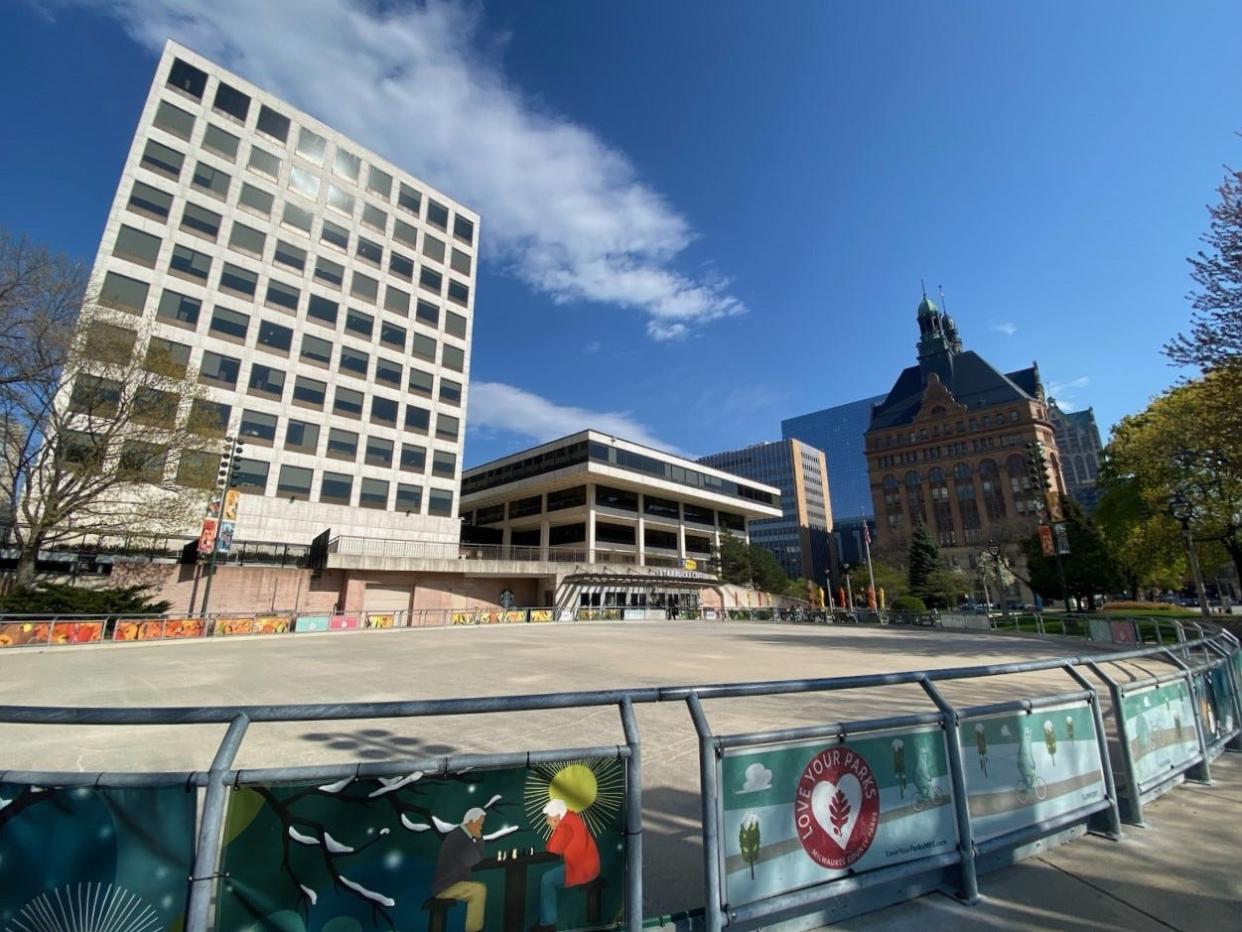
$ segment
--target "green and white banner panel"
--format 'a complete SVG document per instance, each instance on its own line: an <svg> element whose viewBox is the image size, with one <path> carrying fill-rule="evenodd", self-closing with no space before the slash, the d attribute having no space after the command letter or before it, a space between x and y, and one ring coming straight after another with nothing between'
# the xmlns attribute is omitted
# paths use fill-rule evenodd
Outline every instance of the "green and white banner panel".
<svg viewBox="0 0 1242 932"><path fill-rule="evenodd" d="M1093 714L1087 702L1079 701L1032 712L1012 712L967 719L960 726L970 816L976 843L991 839L1106 800L1105 784Z"/></svg>
<svg viewBox="0 0 1242 932"><path fill-rule="evenodd" d="M1233 685L1224 661L1207 670L1195 675L1198 685L1200 718L1205 744L1210 747L1222 744L1236 733L1235 708Z"/></svg>
<svg viewBox="0 0 1242 932"><path fill-rule="evenodd" d="M416 772L385 778L347 778L327 784L245 784L231 793L226 820L216 927L221 932L276 930L283 932L362 932L366 930L519 932L542 924L565 930L620 928L624 921L625 870L624 817L625 763L615 759L574 759L559 763L438 775Z"/></svg>
<svg viewBox="0 0 1242 932"><path fill-rule="evenodd" d="M721 836L726 900L733 905L749 903L857 873L954 851L958 843L944 732L937 724L914 729L852 736L843 744L824 740L724 750L720 764L722 809Z"/></svg>
<svg viewBox="0 0 1242 932"><path fill-rule="evenodd" d="M1178 680L1128 692L1122 698L1125 737L1129 744L1137 782L1142 792L1186 769L1199 758L1199 746L1194 724L1194 705L1186 680Z"/></svg>
<svg viewBox="0 0 1242 932"><path fill-rule="evenodd" d="M0 782L0 930L7 932L40 932L44 930L115 930L119 932L182 931L194 846L196 791L182 786L150 788L44 787Z"/></svg>

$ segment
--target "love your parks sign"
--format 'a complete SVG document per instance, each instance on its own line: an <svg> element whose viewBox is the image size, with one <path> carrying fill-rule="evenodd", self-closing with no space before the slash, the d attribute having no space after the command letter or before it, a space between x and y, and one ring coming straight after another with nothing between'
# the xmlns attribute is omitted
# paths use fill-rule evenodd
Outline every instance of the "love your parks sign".
<svg viewBox="0 0 1242 932"><path fill-rule="evenodd" d="M845 744L822 740L725 751L720 765L723 813L721 839L727 900L733 904L748 903L861 872L943 853L955 849L957 840L944 737L938 725L918 729L853 736Z"/></svg>

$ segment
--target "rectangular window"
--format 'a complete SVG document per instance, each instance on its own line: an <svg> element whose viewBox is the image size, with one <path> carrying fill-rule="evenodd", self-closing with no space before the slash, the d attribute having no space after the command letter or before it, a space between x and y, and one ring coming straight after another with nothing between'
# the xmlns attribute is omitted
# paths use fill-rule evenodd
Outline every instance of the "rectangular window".
<svg viewBox="0 0 1242 932"><path fill-rule="evenodd" d="M467 318L464 316L451 311L446 311L445 332L450 335L460 338L465 339L467 330Z"/></svg>
<svg viewBox="0 0 1242 932"><path fill-rule="evenodd" d="M421 509L422 489L418 486L398 482L396 497L395 510L412 514L419 513Z"/></svg>
<svg viewBox="0 0 1242 932"><path fill-rule="evenodd" d="M370 419L373 424L396 427L398 414L398 403L394 400L378 396L373 396L371 402L371 410Z"/></svg>
<svg viewBox="0 0 1242 932"><path fill-rule="evenodd" d="M191 138L195 119L193 115L162 100L158 106L153 121L154 125L173 135L187 141Z"/></svg>
<svg viewBox="0 0 1242 932"><path fill-rule="evenodd" d="M317 198L320 186L320 178L312 172L308 170L295 165L290 171L289 178L289 187L312 200Z"/></svg>
<svg viewBox="0 0 1242 932"><path fill-rule="evenodd" d="M169 429L174 428L181 397L175 393L147 387L140 387L135 390L132 404L133 418L137 423Z"/></svg>
<svg viewBox="0 0 1242 932"><path fill-rule="evenodd" d="M328 341L309 334L304 334L301 346L300 358L305 361L322 366L326 368L330 365L332 353L332 344Z"/></svg>
<svg viewBox="0 0 1242 932"><path fill-rule="evenodd" d="M243 458L238 458L234 461L235 467L233 485L237 490L243 493L262 495L266 493L269 471L269 464L258 460Z"/></svg>
<svg viewBox="0 0 1242 932"><path fill-rule="evenodd" d="M364 455L364 462L369 465L391 468L393 459L394 445L393 441L378 437L367 437Z"/></svg>
<svg viewBox="0 0 1242 932"><path fill-rule="evenodd" d="M325 402L326 383L299 375L295 380L293 395L293 401L303 406L321 410Z"/></svg>
<svg viewBox="0 0 1242 932"><path fill-rule="evenodd" d="M357 459L358 433L331 427L328 434L327 449L327 456L331 458L345 460L352 462Z"/></svg>
<svg viewBox="0 0 1242 932"><path fill-rule="evenodd" d="M442 288L443 278L441 274L424 266L420 269L419 286L439 294Z"/></svg>
<svg viewBox="0 0 1242 932"><path fill-rule="evenodd" d="M644 531L644 547L671 550L676 550L678 545L678 538L675 532L657 530L648 527Z"/></svg>
<svg viewBox="0 0 1242 932"><path fill-rule="evenodd" d="M154 140L149 140L146 144L140 165L150 170L173 180L178 180L184 163L184 156L180 152Z"/></svg>
<svg viewBox="0 0 1242 932"><path fill-rule="evenodd" d="M421 208L421 194L416 190L403 183L399 184L398 201L398 206L403 209L417 216L420 212Z"/></svg>
<svg viewBox="0 0 1242 932"><path fill-rule="evenodd" d="M381 209L370 204L364 204L361 220L363 225L379 231L383 234L387 229L387 213Z"/></svg>
<svg viewBox="0 0 1242 932"><path fill-rule="evenodd" d="M536 495L509 502L508 507L508 518L513 519L535 515L542 513L542 495Z"/></svg>
<svg viewBox="0 0 1242 932"><path fill-rule="evenodd" d="M454 218L454 236L463 241L469 243L473 243L474 231L474 225L472 221L459 215Z"/></svg>
<svg viewBox="0 0 1242 932"><path fill-rule="evenodd" d="M471 273L471 255L455 248L452 249L450 266L453 270L468 277Z"/></svg>
<svg viewBox="0 0 1242 932"><path fill-rule="evenodd" d="M357 334L370 340L373 334L374 322L374 317L364 312L351 308L347 310L345 321L345 331Z"/></svg>
<svg viewBox="0 0 1242 932"><path fill-rule="evenodd" d="M434 236L426 235L423 238L423 244L422 251L423 255L439 263L443 264L446 252L446 246L445 242Z"/></svg>
<svg viewBox="0 0 1242 932"><path fill-rule="evenodd" d="M250 394L275 400L282 400L285 375L283 371L258 363L254 363L251 368L249 377L248 392Z"/></svg>
<svg viewBox="0 0 1242 932"><path fill-rule="evenodd" d="M260 322L257 345L286 355L291 348L293 331L287 327L265 320Z"/></svg>
<svg viewBox="0 0 1242 932"><path fill-rule="evenodd" d="M359 180L361 165L361 158L337 146L333 163L333 172L351 181L357 182Z"/></svg>
<svg viewBox="0 0 1242 932"><path fill-rule="evenodd" d="M290 127L290 119L267 106L262 104L256 126L257 130L283 143L287 142L288 134Z"/></svg>
<svg viewBox="0 0 1242 932"><path fill-rule="evenodd" d="M74 382L69 405L71 412L100 417L115 417L121 397L121 384L117 381L86 375L79 375Z"/></svg>
<svg viewBox="0 0 1242 932"><path fill-rule="evenodd" d="M413 281L414 266L414 262L410 259L394 251L390 254L389 269L390 273L407 281Z"/></svg>
<svg viewBox="0 0 1242 932"><path fill-rule="evenodd" d="M121 226L118 232L114 248L114 255L151 268L155 266L161 244L160 238L128 226Z"/></svg>
<svg viewBox="0 0 1242 932"><path fill-rule="evenodd" d="M386 285L385 290L384 305L385 309L404 317L408 316L410 303L410 294L391 285Z"/></svg>
<svg viewBox="0 0 1242 932"><path fill-rule="evenodd" d="M313 469L294 466L286 464L281 466L278 481L277 492L278 496L292 500L309 501L313 474Z"/></svg>
<svg viewBox="0 0 1242 932"><path fill-rule="evenodd" d="M437 450L433 452L432 474L444 478L454 478L456 470L457 455L451 452Z"/></svg>
<svg viewBox="0 0 1242 932"><path fill-rule="evenodd" d="M234 342L244 343L246 338L250 319L248 315L222 306L217 305L213 310L209 330L212 334Z"/></svg>
<svg viewBox="0 0 1242 932"><path fill-rule="evenodd" d="M274 262L300 272L304 271L307 257L306 251L282 240L277 240L273 258Z"/></svg>
<svg viewBox="0 0 1242 932"><path fill-rule="evenodd" d="M300 293L299 289L275 280L269 280L266 298L266 304L296 312L300 299Z"/></svg>
<svg viewBox="0 0 1242 932"><path fill-rule="evenodd" d="M377 194L387 200L391 196L392 176L372 164L368 169L366 186L368 190Z"/></svg>
<svg viewBox="0 0 1242 932"><path fill-rule="evenodd" d="M441 379L439 398L443 403L459 406L461 402L461 398L462 388L461 383L444 378Z"/></svg>
<svg viewBox="0 0 1242 932"><path fill-rule="evenodd" d="M317 453L320 430L318 425L296 420L290 420L287 427L285 449L313 454Z"/></svg>
<svg viewBox="0 0 1242 932"><path fill-rule="evenodd" d="M369 369L369 357L366 353L344 346L340 348L339 369L343 373L354 374L365 380Z"/></svg>
<svg viewBox="0 0 1242 932"><path fill-rule="evenodd" d="M230 291L248 297L253 298L256 292L258 276L257 274L241 267L225 262L220 277L220 289Z"/></svg>
<svg viewBox="0 0 1242 932"><path fill-rule="evenodd" d="M226 404L209 401L205 399L194 399L192 403L188 425L194 432L210 436L223 436L227 429L231 413L231 407Z"/></svg>
<svg viewBox="0 0 1242 932"><path fill-rule="evenodd" d="M274 200L272 195L248 183L243 183L241 193L238 200L238 205L264 217L270 217L273 208Z"/></svg>
<svg viewBox="0 0 1242 932"><path fill-rule="evenodd" d="M208 124L204 134L202 144L205 149L226 158L231 162L235 160L237 155L240 141L238 137L212 124Z"/></svg>
<svg viewBox="0 0 1242 932"><path fill-rule="evenodd" d="M352 216L355 204L355 198L349 193L333 184L329 184L327 196L327 206L348 216Z"/></svg>
<svg viewBox="0 0 1242 932"><path fill-rule="evenodd" d="M428 433L430 422L430 411L411 405L406 405L404 427L408 431L424 434Z"/></svg>
<svg viewBox="0 0 1242 932"><path fill-rule="evenodd" d="M299 132L296 150L299 155L318 165L322 165L324 160L326 148L326 140L322 137L303 126Z"/></svg>
<svg viewBox="0 0 1242 932"><path fill-rule="evenodd" d="M595 535L597 542L609 543L634 546L636 539L636 527L615 524L596 520Z"/></svg>
<svg viewBox="0 0 1242 932"><path fill-rule="evenodd" d="M680 509L677 501L660 498L648 495L643 495L644 514L676 521L680 519Z"/></svg>
<svg viewBox="0 0 1242 932"><path fill-rule="evenodd" d="M381 325L380 342L399 350L404 351L407 335L405 328L389 322L383 321Z"/></svg>
<svg viewBox="0 0 1242 932"><path fill-rule="evenodd" d="M433 328L438 328L439 322L440 309L435 305L420 298L417 304L416 319L427 324Z"/></svg>
<svg viewBox="0 0 1242 932"><path fill-rule="evenodd" d="M427 222L436 227L442 230L447 231L448 226L449 212L447 207L434 201L429 201L427 211Z"/></svg>
<svg viewBox="0 0 1242 932"><path fill-rule="evenodd" d="M307 318L322 321L334 327L337 321L339 310L339 304L319 295L311 294L308 301Z"/></svg>
<svg viewBox="0 0 1242 932"><path fill-rule="evenodd" d="M189 346L153 336L148 344L144 365L146 370L177 379L184 378L189 363L190 351Z"/></svg>
<svg viewBox="0 0 1242 932"><path fill-rule="evenodd" d="M169 290L165 290L161 295L157 311L157 318L169 323L186 326L190 329L196 328L201 307L201 302L192 297Z"/></svg>
<svg viewBox="0 0 1242 932"><path fill-rule="evenodd" d="M180 225L181 229L213 241L217 239L222 221L221 215L192 203L187 202L184 208Z"/></svg>
<svg viewBox="0 0 1242 932"><path fill-rule="evenodd" d="M179 59L175 59L171 67L167 81L168 86L181 91L198 100L202 99L207 79L206 73L199 69Z"/></svg>
<svg viewBox="0 0 1242 932"><path fill-rule="evenodd" d="M311 211L290 202L286 202L283 213L283 223L304 232L309 235L313 224L313 215Z"/></svg>
<svg viewBox="0 0 1242 932"><path fill-rule="evenodd" d="M362 418L364 398L362 393L354 390L338 386L335 392L333 408L333 413L346 417L358 419Z"/></svg>
<svg viewBox="0 0 1242 932"><path fill-rule="evenodd" d="M213 108L235 118L244 123L247 117L250 103L250 97L239 90L221 81L217 87Z"/></svg>
<svg viewBox="0 0 1242 932"><path fill-rule="evenodd" d="M277 417L271 414L245 409L242 414L239 431L241 437L246 438L250 441L269 446L274 443L276 433Z"/></svg>
<svg viewBox="0 0 1242 932"><path fill-rule="evenodd" d="M423 334L416 332L413 336L412 347L411 351L414 356L434 362L436 358L436 354L437 344L435 340Z"/></svg>
<svg viewBox="0 0 1242 932"><path fill-rule="evenodd" d="M174 196L142 182L135 182L131 190L131 195L128 202L129 209L162 222L168 218Z"/></svg>
<svg viewBox="0 0 1242 932"><path fill-rule="evenodd" d="M240 360L208 351L203 354L198 381L208 384L231 388L236 388L240 366Z"/></svg>
<svg viewBox="0 0 1242 932"><path fill-rule="evenodd" d="M99 295L99 304L129 313L142 314L149 291L149 285L139 280L111 271L106 273Z"/></svg>
<svg viewBox="0 0 1242 932"><path fill-rule="evenodd" d="M445 343L442 348L442 355L441 362L444 367L459 372L464 371L464 351L460 348Z"/></svg>
<svg viewBox="0 0 1242 932"><path fill-rule="evenodd" d="M95 320L90 323L86 338L85 352L88 357L115 364L122 364L128 361L132 355L137 335L133 330L99 320Z"/></svg>
<svg viewBox="0 0 1242 932"><path fill-rule="evenodd" d="M212 167L200 161L196 163L192 179L193 186L212 196L222 200L227 199L231 179L230 175L218 169Z"/></svg>
<svg viewBox="0 0 1242 932"><path fill-rule="evenodd" d="M184 450L180 456L176 477L177 484L190 488L210 489L214 487L217 480L220 463L220 454L196 450Z"/></svg>
<svg viewBox="0 0 1242 932"><path fill-rule="evenodd" d="M456 416L450 415L443 413L439 413L437 417L436 426L436 438L457 442L460 429L460 419Z"/></svg>
<svg viewBox="0 0 1242 932"><path fill-rule="evenodd" d="M211 258L207 255L177 244L174 248L170 259L169 268L170 272L185 278L205 284L210 272Z"/></svg>
<svg viewBox="0 0 1242 932"><path fill-rule="evenodd" d="M411 367L409 374L408 388L411 393L427 397L431 397L433 392L434 376L432 373Z"/></svg>
<svg viewBox="0 0 1242 932"><path fill-rule="evenodd" d="M359 237L356 243L355 254L359 259L374 265L378 268L382 268L383 253L383 249L381 245L365 238Z"/></svg>
<svg viewBox="0 0 1242 932"><path fill-rule="evenodd" d="M595 502L597 506L630 512L638 512L638 498L637 493L631 491L609 487L601 485L596 485Z"/></svg>
<svg viewBox="0 0 1242 932"><path fill-rule="evenodd" d="M321 481L320 502L350 505L352 494L352 479L349 475L325 472Z"/></svg>
<svg viewBox="0 0 1242 932"><path fill-rule="evenodd" d="M402 470L423 473L426 465L426 448L421 446L402 443L399 466Z"/></svg>
<svg viewBox="0 0 1242 932"><path fill-rule="evenodd" d="M117 473L131 481L152 483L157 484L163 481L164 474L167 463L167 449L156 445L140 441L124 441L117 464Z"/></svg>
<svg viewBox="0 0 1242 932"><path fill-rule="evenodd" d="M453 513L454 492L435 488L429 490L428 505L428 515L437 516L451 517Z"/></svg>
<svg viewBox="0 0 1242 932"><path fill-rule="evenodd" d="M356 271L351 276L350 294L354 297L372 304L376 303L378 296L378 282L375 278Z"/></svg>
<svg viewBox="0 0 1242 932"><path fill-rule="evenodd" d="M230 248L261 259L265 249L266 236L263 232L235 221L231 227L229 243Z"/></svg>
<svg viewBox="0 0 1242 932"><path fill-rule="evenodd" d="M394 219L393 239L408 246L412 249L417 249L417 228L399 219Z"/></svg>
<svg viewBox="0 0 1242 932"><path fill-rule="evenodd" d="M402 384L403 369L400 364L382 357L377 357L375 373L375 379L377 383L389 385L399 389Z"/></svg>
<svg viewBox="0 0 1242 932"><path fill-rule="evenodd" d="M468 305L469 297L469 287L450 278L448 286L448 299L453 302L463 306Z"/></svg>
<svg viewBox="0 0 1242 932"><path fill-rule="evenodd" d="M314 274L315 279L322 281L339 289L343 285L344 267L321 256L317 259Z"/></svg>
<svg viewBox="0 0 1242 932"><path fill-rule="evenodd" d="M251 145L248 163L249 168L274 180L278 178L281 164L280 158L256 146Z"/></svg>

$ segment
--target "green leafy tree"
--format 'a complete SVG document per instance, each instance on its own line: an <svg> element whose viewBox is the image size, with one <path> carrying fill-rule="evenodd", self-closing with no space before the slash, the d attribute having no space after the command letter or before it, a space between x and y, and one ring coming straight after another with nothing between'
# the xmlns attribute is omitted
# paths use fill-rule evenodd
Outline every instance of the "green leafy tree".
<svg viewBox="0 0 1242 932"><path fill-rule="evenodd" d="M787 575L773 554L768 550L756 544L750 544L749 549L750 575L752 586L761 591L782 594L787 591L790 581Z"/></svg>
<svg viewBox="0 0 1242 932"><path fill-rule="evenodd" d="M726 533L721 537L720 544L715 555L722 581L730 584L745 586L751 583L751 569L749 548L742 540Z"/></svg>
<svg viewBox="0 0 1242 932"><path fill-rule="evenodd" d="M761 846L760 829L758 818L753 814L748 814L743 819L739 832L739 848L743 861L749 865L751 877L754 880L754 866L758 860Z"/></svg>
<svg viewBox="0 0 1242 932"><path fill-rule="evenodd" d="M1133 477L1114 476L1107 460L1100 477L1101 496L1092 517L1108 545L1131 599L1141 600L1144 590L1157 589L1162 590L1179 586L1186 573L1186 555L1181 529L1168 513L1153 510L1144 500L1141 487Z"/></svg>
<svg viewBox="0 0 1242 932"><path fill-rule="evenodd" d="M927 599L936 607L952 609L958 605L969 590L970 584L966 573L959 568L938 566L928 577L925 589Z"/></svg>
<svg viewBox="0 0 1242 932"><path fill-rule="evenodd" d="M1071 553L1062 557L1067 589L1070 595L1094 610L1096 594L1120 591L1125 585L1124 577L1107 542L1094 523L1074 500L1066 499L1061 503ZM1057 598L1061 594L1055 558L1043 555L1038 534L1033 534L1024 545L1032 588L1046 598Z"/></svg>
<svg viewBox="0 0 1242 932"><path fill-rule="evenodd" d="M914 528L909 549L908 562L908 583L910 592L926 599L928 592L929 581L934 573L941 565L940 551L924 524L919 523Z"/></svg>

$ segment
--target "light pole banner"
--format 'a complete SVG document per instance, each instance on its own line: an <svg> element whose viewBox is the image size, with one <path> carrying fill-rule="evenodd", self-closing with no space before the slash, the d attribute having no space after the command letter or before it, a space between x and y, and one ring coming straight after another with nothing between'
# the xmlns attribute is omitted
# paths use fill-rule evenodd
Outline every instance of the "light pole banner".
<svg viewBox="0 0 1242 932"><path fill-rule="evenodd" d="M723 815L720 840L722 849L727 902L738 905L827 882L852 874L953 851L958 843L944 737L940 726L849 737L845 744L823 739L788 744L725 750L720 766Z"/></svg>
<svg viewBox="0 0 1242 932"><path fill-rule="evenodd" d="M1082 701L1032 712L1015 712L968 719L959 726L963 748L969 807L975 841L984 841L1104 800L1105 785L1094 718L1089 705Z"/></svg>
<svg viewBox="0 0 1242 932"><path fill-rule="evenodd" d="M1200 753L1194 723L1194 706L1185 681L1179 680L1161 685L1130 692L1121 697L1125 729L1135 769L1135 776L1142 789L1184 769Z"/></svg>

